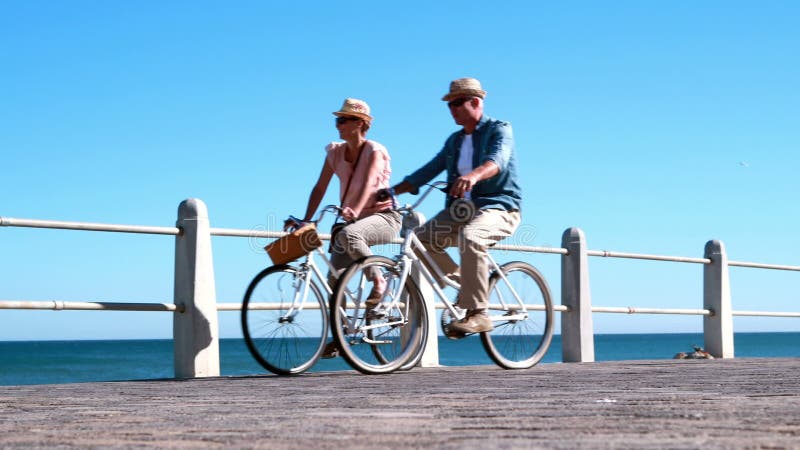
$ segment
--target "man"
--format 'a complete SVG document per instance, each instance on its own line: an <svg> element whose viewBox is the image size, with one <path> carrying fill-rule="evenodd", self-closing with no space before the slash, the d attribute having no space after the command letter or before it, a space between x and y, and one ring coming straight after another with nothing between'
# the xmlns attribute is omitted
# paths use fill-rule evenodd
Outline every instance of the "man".
<svg viewBox="0 0 800 450"><path fill-rule="evenodd" d="M451 324L450 329L460 333L474 333L491 331L493 326L488 314L488 270L485 258L488 246L512 234L520 224L521 191L517 178L517 168L511 124L483 115L485 93L478 79L462 78L451 82L448 93L443 97L456 124L463 127L447 139L442 149L432 160L410 175L394 188L396 194L416 191L446 169L449 194L444 209L415 231L432 258L448 277L460 278L461 284L458 306L467 310L467 315L462 321ZM460 269L445 251L445 247L458 246L461 259Z"/></svg>

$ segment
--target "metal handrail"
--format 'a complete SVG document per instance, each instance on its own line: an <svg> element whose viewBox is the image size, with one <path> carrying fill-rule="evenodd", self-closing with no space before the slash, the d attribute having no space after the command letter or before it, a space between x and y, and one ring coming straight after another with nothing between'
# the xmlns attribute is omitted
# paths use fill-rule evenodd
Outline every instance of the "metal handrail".
<svg viewBox="0 0 800 450"><path fill-rule="evenodd" d="M588 250L586 255L592 256L634 259L651 260L675 262L710 264L711 260L707 258L700 258L686 257L670 256L646 254L628 253L602 250L604 251Z"/></svg>
<svg viewBox="0 0 800 450"><path fill-rule="evenodd" d="M777 270L796 271L800 271L800 266L780 265L757 263L748 262L732 261L728 261L728 266L732 266L752 268L756 268Z"/></svg>
<svg viewBox="0 0 800 450"><path fill-rule="evenodd" d="M110 302L88 302L66 301L55 300L47 301L5 300L0 300L0 309L44 310L99 310L122 311L140 311L175 312L184 313L185 309L183 304L153 303L132 303Z"/></svg>
<svg viewBox="0 0 800 450"><path fill-rule="evenodd" d="M147 234L166 235L181 235L181 229L177 227L167 227L124 225L84 222L59 221L45 220L23 219L16 218L0 217L0 226L17 227L40 228L93 231L117 232Z"/></svg>
<svg viewBox="0 0 800 450"><path fill-rule="evenodd" d="M182 313L186 311L182 304L150 303L83 302L52 300L54 301L46 301L0 300L0 309L45 310L90 310L176 312ZM593 306L591 312L602 313L635 314L662 314L714 316L714 311L707 309L687 309L628 307L611 307ZM800 318L800 312L741 311L732 311L732 316L771 317L779 317ZM218 311L241 311L241 303L230 302L216 303ZM274 303L261 303L256 305L250 304L251 309L270 310L277 310L285 307L285 305ZM566 312L570 310L568 306L562 305L553 305L553 311ZM310 309L319 309L317 304L305 306ZM435 309L445 309L443 305L437 303Z"/></svg>
<svg viewBox="0 0 800 450"><path fill-rule="evenodd" d="M712 316L714 315L713 311L706 309L686 309L664 308L652 308L630 307L607 307L597 306L592 308L592 312L607 313L638 314L663 314L686 315L695 315Z"/></svg>
<svg viewBox="0 0 800 450"><path fill-rule="evenodd" d="M0 300L0 309L92 310L184 312L183 305L159 303L80 302L55 300L45 301ZM125 225L98 223L42 220L0 217L0 226L73 230L115 232L163 235L180 235L182 231L177 227L168 227ZM707 258L700 258L592 250L587 250L588 256L650 260L702 264L710 264L711 260ZM593 306L591 311L601 313L646 314L681 314L711 316L713 311L706 309L681 309ZM279 238L287 234L281 231L269 231L222 228L210 228L210 234L214 236ZM498 244L492 247L496 250L568 255L568 249L560 248ZM800 266L782 265L737 261L728 261L728 266L793 271L800 271ZM800 317L800 312L736 311L731 311L734 316L789 317ZM233 311L242 309L240 303L217 303L218 311ZM564 312L570 310L565 305L554 305L554 310ZM318 236L324 240L329 240L331 235L322 233ZM392 243L402 243L402 239L394 239Z"/></svg>

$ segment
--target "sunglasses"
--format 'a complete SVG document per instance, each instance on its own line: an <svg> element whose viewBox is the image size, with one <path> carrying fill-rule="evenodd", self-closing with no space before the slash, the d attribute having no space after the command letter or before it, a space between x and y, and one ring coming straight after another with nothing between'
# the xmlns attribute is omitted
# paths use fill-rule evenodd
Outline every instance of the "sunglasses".
<svg viewBox="0 0 800 450"><path fill-rule="evenodd" d="M464 97L448 102L447 104L449 108L456 108L460 107L464 104L472 99L472 97Z"/></svg>
<svg viewBox="0 0 800 450"><path fill-rule="evenodd" d="M336 117L335 121L336 125L341 125L351 121L357 121L362 119L355 117L350 117L346 116L344 117Z"/></svg>

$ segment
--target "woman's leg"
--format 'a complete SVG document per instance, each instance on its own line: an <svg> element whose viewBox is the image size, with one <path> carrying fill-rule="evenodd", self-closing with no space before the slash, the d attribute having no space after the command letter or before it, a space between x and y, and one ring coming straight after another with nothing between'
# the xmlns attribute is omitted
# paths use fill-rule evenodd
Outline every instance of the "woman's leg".
<svg viewBox="0 0 800 450"><path fill-rule="evenodd" d="M331 257L331 264L337 269L337 274L329 274L329 280L334 282L339 273L346 268L354 261L373 254L369 246L388 243L397 238L401 225L401 217L399 213L392 211L375 213L346 226L337 234L333 243Z"/></svg>

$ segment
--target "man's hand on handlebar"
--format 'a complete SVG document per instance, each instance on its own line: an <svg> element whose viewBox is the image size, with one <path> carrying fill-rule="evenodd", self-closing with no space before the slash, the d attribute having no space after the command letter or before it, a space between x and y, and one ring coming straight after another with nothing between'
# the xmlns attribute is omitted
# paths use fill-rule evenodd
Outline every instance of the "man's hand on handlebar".
<svg viewBox="0 0 800 450"><path fill-rule="evenodd" d="M403 181L393 187L394 195L398 195L409 192L413 194L413 195L417 195L419 191L419 188L406 181Z"/></svg>

